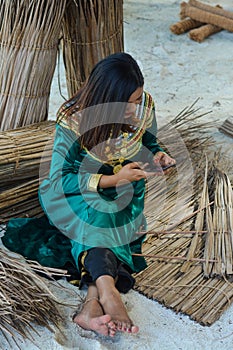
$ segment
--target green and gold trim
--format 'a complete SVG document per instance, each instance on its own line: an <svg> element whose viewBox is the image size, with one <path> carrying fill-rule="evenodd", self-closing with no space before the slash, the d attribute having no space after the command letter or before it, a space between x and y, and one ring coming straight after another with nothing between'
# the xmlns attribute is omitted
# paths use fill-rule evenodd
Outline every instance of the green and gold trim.
<svg viewBox="0 0 233 350"><path fill-rule="evenodd" d="M88 184L87 186L88 190L95 192L97 192L98 186L100 179L103 174L92 174L89 178Z"/></svg>

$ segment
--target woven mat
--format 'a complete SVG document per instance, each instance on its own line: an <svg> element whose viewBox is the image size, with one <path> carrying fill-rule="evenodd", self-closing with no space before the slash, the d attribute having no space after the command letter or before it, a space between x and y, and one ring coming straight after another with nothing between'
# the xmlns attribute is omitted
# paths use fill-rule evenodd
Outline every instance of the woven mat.
<svg viewBox="0 0 233 350"><path fill-rule="evenodd" d="M210 163L206 168L205 175L200 169L194 174L199 176L195 192L195 202L192 201L192 196L188 197L187 187L183 187L178 197L177 194L177 186L171 187L175 177L168 178L166 183L167 195L164 201L164 209L162 209L162 197L159 193L159 180L153 180L150 195L146 198L145 213L147 219L149 231L143 247L143 254L146 258L148 265L146 269L136 275L135 289L149 298L156 300L167 307L190 316L190 318L203 325L212 325L233 302L233 197L232 183L226 173L220 170ZM183 221L179 217L181 212L186 211ZM183 175L182 184L188 182ZM172 221L172 225L166 228L166 224Z"/></svg>
<svg viewBox="0 0 233 350"><path fill-rule="evenodd" d="M203 274L202 263L198 262L189 262L190 266L184 274L180 271L184 263L182 260L173 260L167 261L150 258L147 258L148 267L143 271L136 275L136 282L135 289L149 298L156 300L176 312L180 312L188 315L194 320L203 325L210 325L214 323L231 304L233 300L233 283L223 279L217 278L205 278ZM178 234L180 235L173 235L157 237L149 238L144 246L143 254L162 255L184 256L191 241L191 236Z"/></svg>

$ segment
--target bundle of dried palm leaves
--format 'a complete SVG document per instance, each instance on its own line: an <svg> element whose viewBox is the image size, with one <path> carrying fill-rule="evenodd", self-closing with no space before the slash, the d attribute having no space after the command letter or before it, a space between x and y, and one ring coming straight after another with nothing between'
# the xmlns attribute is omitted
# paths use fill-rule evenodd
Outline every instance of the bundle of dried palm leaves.
<svg viewBox="0 0 233 350"><path fill-rule="evenodd" d="M51 121L40 122L28 126L2 132L0 132L0 174L1 178L0 191L0 223L8 221L10 217L26 217L24 216L35 217L40 216L42 212L37 196L39 181L48 174L50 163L52 150L55 122Z"/></svg>
<svg viewBox="0 0 233 350"><path fill-rule="evenodd" d="M103 1L93 0L88 1L82 0L69 0L65 12L62 30L63 34L63 56L65 65L68 93L70 97L82 86L94 65L101 59L113 53L123 51L123 0L107 0Z"/></svg>
<svg viewBox="0 0 233 350"><path fill-rule="evenodd" d="M38 217L42 215L43 211L40 205L38 198L38 192L39 182L38 178L34 178L28 180L24 182L11 184L11 187L2 190L0 194L0 224L7 222L10 218L19 217Z"/></svg>
<svg viewBox="0 0 233 350"><path fill-rule="evenodd" d="M39 168L41 168L40 176L42 176L42 168L45 172L48 171L51 157L51 153L55 128L55 122L51 121L44 121L46 122L36 123L28 126L2 132L0 132L0 176L1 180L0 187L0 193L12 184L19 184L33 178L38 179L39 177Z"/></svg>
<svg viewBox="0 0 233 350"><path fill-rule="evenodd" d="M8 252L4 249L0 249L0 293L1 297L0 306L0 335L10 344L12 344L12 337L16 344L20 337L27 338L33 341L33 333L36 332L35 325L39 325L44 326L53 331L53 326L58 327L61 316L57 307L57 301L49 289L43 278L35 272L39 272L51 276L55 274L61 276L65 274L65 271L44 268L35 262L28 262L19 255Z"/></svg>
<svg viewBox="0 0 233 350"><path fill-rule="evenodd" d="M0 130L7 130L37 122L46 120L48 112L48 102L50 93L50 89L56 63L58 42L61 28L61 22L64 12L66 1L40 0L17 0L13 1L3 0L0 3L0 113Z"/></svg>
<svg viewBox="0 0 233 350"><path fill-rule="evenodd" d="M173 170L168 177L155 177L149 181L148 188L148 193L145 205L145 211L150 230L165 230L169 227L173 227L183 218L185 214L189 215L193 210L194 203L197 193L194 188L196 176L196 168L202 168L204 163L202 159L205 152L211 153L211 147L215 143L208 132L209 128L213 126L209 123L202 120L209 112L200 113L200 108L196 108L197 99L192 105L183 109L170 123L166 124L158 130L158 139L163 148L169 152L177 161L176 169ZM156 207L157 203L159 203L159 207Z"/></svg>

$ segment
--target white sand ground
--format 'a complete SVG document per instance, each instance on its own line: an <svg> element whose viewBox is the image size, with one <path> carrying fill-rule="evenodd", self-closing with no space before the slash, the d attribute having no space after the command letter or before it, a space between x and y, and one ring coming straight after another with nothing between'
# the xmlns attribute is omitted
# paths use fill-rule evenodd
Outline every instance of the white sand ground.
<svg viewBox="0 0 233 350"><path fill-rule="evenodd" d="M125 51L129 52L140 62L145 78L145 88L152 94L156 101L158 124L160 126L172 118L186 106L190 105L199 97L198 107L206 111L214 111L206 117L208 121L214 121L211 133L216 138L219 147L223 145L231 151L230 156L232 161L233 141L228 137L219 133L217 127L227 118L233 115L233 72L232 68L233 62L232 54L233 50L233 33L223 31L210 37L200 44L189 39L187 34L176 36L169 31L169 26L179 20L179 9L180 1L166 0L162 1L138 0L124 0L124 17ZM28 341L21 343L21 349L26 350L44 349L51 350L71 349L84 350L116 350L120 349L149 350L229 350L233 348L233 305L210 327L204 327L193 321L184 315L176 314L171 310L167 309L155 301L150 300L135 291L131 291L123 297L130 315L141 331L136 335L118 334L113 340L100 337L91 332L77 330L70 318L72 307L63 308L64 320L63 331L67 336L67 340L61 335L52 333L45 329L39 327L34 344ZM80 293L77 288L71 286L65 281L60 283L67 288L59 289L55 288L55 292L61 300L75 304ZM53 120L56 111L63 101L58 90L56 73L52 88L49 115ZM233 10L233 4L231 0L222 0L216 1L204 1L212 5L220 4L226 9ZM62 92L66 96L64 69L60 67ZM9 346L0 338L0 349L18 349L13 343Z"/></svg>

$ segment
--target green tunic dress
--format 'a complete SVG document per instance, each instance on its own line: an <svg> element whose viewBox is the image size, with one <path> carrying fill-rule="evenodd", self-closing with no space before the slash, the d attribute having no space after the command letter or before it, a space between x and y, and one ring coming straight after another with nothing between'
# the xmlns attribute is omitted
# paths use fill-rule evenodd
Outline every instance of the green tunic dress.
<svg viewBox="0 0 233 350"><path fill-rule="evenodd" d="M79 271L79 257L81 253L93 247L106 247L112 250L119 260L130 268L132 272L137 272L146 267L145 260L141 257L133 256L132 253L141 253L141 247L145 236L137 234L146 229L146 222L143 212L146 183L144 179L120 186L103 189L98 187L98 180L101 174L112 175L114 171L131 161L151 162L155 153L162 150L158 144L156 138L157 128L155 116L154 103L150 95L144 92L142 105L138 114L138 125L135 132L129 133L122 133L115 142L115 151L107 161L103 161L85 149L80 147L77 130L75 128L75 123L71 124L66 117L65 108L59 111L49 177L42 182L39 189L39 199L46 216L39 226L42 234L38 234L39 230L35 226L38 219L32 219L34 226L33 232L29 230L21 230L24 234L24 240L19 244L20 236L18 232L21 225L18 218L10 221L3 243L12 250L16 250L15 246L17 245L17 251L30 258L34 258L45 265L61 267L71 261ZM26 240L29 241L30 250L25 252ZM36 254L32 245L37 242ZM30 219L23 224L28 224L30 229ZM30 235L27 238L25 233L30 231ZM14 239L14 235L18 240L18 245Z"/></svg>

